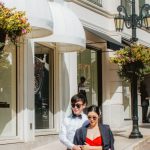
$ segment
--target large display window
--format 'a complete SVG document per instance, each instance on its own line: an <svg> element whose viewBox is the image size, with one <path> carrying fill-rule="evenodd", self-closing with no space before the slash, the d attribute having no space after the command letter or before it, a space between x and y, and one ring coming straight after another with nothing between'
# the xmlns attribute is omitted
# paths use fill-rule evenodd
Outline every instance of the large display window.
<svg viewBox="0 0 150 150"><path fill-rule="evenodd" d="M0 139L3 139L17 136L17 96L17 66L16 68L17 61L16 48L11 45L7 48L5 50L4 57L0 59Z"/></svg>

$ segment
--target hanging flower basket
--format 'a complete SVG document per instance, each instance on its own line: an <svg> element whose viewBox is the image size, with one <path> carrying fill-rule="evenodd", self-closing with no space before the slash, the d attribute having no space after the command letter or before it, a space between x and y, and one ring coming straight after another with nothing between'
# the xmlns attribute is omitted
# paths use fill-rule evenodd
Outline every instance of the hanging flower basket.
<svg viewBox="0 0 150 150"><path fill-rule="evenodd" d="M138 79L142 80L145 72L143 71L149 67L150 65L150 48L148 48L142 45L141 45L134 44L130 46L132 47L126 47L120 50L116 51L113 57L110 57L110 61L113 63L118 64L119 68L118 73L119 75L123 80L130 81L135 77Z"/></svg>
<svg viewBox="0 0 150 150"><path fill-rule="evenodd" d="M6 39L16 44L18 43L17 38L26 34L30 32L31 30L30 24L27 22L27 18L25 16L25 12L21 11L16 11L16 9L14 8L9 8L5 7L3 3L0 2L0 51L2 51L5 45L5 41Z"/></svg>
<svg viewBox="0 0 150 150"><path fill-rule="evenodd" d="M17 45L18 43L18 37L22 36L30 32L31 30L30 24L28 22L26 17L25 16L25 12L21 11L16 11L16 9L14 8L9 8L5 7L3 3L0 2L0 69L4 69L9 67L10 65L9 58L8 60L9 54L10 53L5 52L4 47L6 43L6 39L8 44L10 40L13 44Z"/></svg>
<svg viewBox="0 0 150 150"><path fill-rule="evenodd" d="M144 65L142 62L138 61L136 62L128 63L122 66L118 66L120 67L118 73L120 77L126 80L126 79L129 80L130 80L136 76L138 78L142 78L143 77L143 73Z"/></svg>

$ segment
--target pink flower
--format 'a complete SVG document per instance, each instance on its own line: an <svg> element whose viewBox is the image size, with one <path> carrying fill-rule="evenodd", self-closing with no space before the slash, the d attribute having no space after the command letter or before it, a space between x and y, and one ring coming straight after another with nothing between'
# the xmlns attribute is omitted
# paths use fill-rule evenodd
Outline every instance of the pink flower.
<svg viewBox="0 0 150 150"><path fill-rule="evenodd" d="M26 29L23 29L22 32L22 34L26 34L27 33Z"/></svg>
<svg viewBox="0 0 150 150"><path fill-rule="evenodd" d="M0 5L3 6L5 4L1 2L0 1Z"/></svg>

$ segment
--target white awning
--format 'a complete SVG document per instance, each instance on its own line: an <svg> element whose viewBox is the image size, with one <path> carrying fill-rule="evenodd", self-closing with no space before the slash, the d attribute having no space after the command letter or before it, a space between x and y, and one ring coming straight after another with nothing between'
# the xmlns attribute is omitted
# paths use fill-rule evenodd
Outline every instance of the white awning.
<svg viewBox="0 0 150 150"><path fill-rule="evenodd" d="M50 2L49 1L49 5L51 9L53 21L53 26L54 24L53 30L53 34L50 36L42 38L36 39L37 42L52 42L56 43L56 45L59 51L62 52L80 51L85 49L86 45L85 31L80 21L76 15L64 4L66 3Z"/></svg>
<svg viewBox="0 0 150 150"><path fill-rule="evenodd" d="M31 33L33 38L47 36L51 34L52 34L52 30L53 26L52 18L50 9L48 5L48 1L46 0L1 0L5 5L6 7L10 8L14 8L14 6L17 10L24 11L25 11L27 16L28 20L30 23L32 27L32 33Z"/></svg>

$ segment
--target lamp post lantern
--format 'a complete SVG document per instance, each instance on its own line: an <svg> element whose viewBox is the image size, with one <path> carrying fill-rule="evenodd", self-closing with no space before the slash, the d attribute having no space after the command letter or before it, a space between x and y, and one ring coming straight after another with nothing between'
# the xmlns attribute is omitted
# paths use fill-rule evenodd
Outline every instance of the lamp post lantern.
<svg viewBox="0 0 150 150"><path fill-rule="evenodd" d="M114 19L115 23L116 31L122 31L124 26L124 23L127 28L132 30L132 36L130 40L132 44L138 40L136 36L136 31L137 27L140 28L145 28L149 30L150 28L150 16L149 12L150 10L150 6L149 4L145 4L141 7L139 15L138 16L135 12L135 0L132 0L132 10L131 15L128 15L125 7L121 5L120 6L119 5L117 9L119 13ZM132 104L132 118L133 124L132 131L129 137L130 138L141 138L144 136L140 133L138 123L138 109L137 92L137 80L138 80L136 75L134 72L134 67L132 68L133 76L131 82L131 98ZM120 13L122 12L123 14Z"/></svg>

